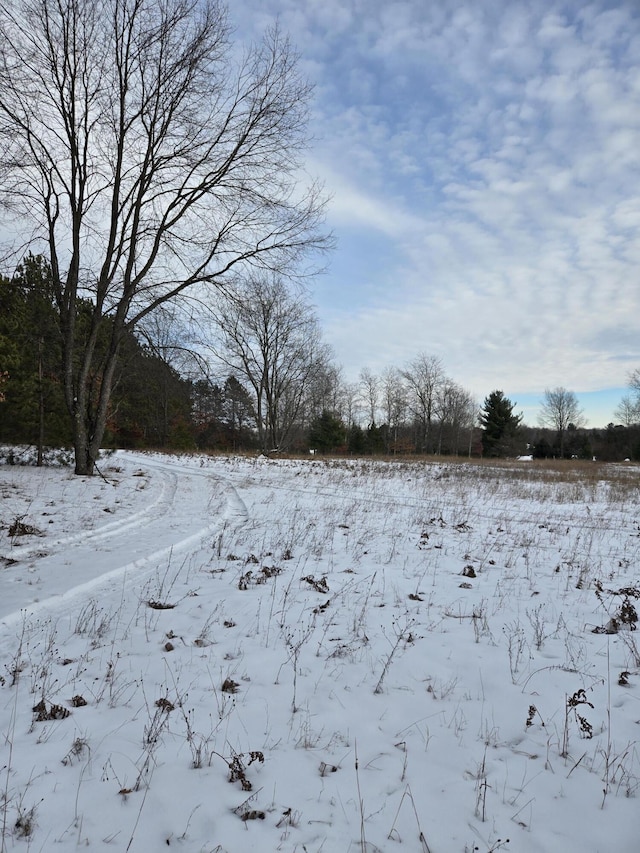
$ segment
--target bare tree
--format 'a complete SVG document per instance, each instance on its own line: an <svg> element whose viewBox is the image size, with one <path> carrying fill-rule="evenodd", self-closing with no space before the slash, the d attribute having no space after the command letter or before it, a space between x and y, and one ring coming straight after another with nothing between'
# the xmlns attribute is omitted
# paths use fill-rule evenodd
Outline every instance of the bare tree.
<svg viewBox="0 0 640 853"><path fill-rule="evenodd" d="M307 425L324 412L338 413L341 408L342 384L341 369L331 361L327 347L327 360L318 362L317 367L307 383L305 410L303 414Z"/></svg>
<svg viewBox="0 0 640 853"><path fill-rule="evenodd" d="M628 380L628 384L630 388L635 395L640 398L640 368L635 368L629 375Z"/></svg>
<svg viewBox="0 0 640 853"><path fill-rule="evenodd" d="M368 368L363 368L360 372L359 378L360 382L360 393L363 404L367 410L368 425L373 428L376 424L376 418L379 407L380 385L380 379Z"/></svg>
<svg viewBox="0 0 640 853"><path fill-rule="evenodd" d="M631 426L640 422L640 369L636 368L628 375L628 384L632 394L624 396L614 413L615 417L625 426Z"/></svg>
<svg viewBox="0 0 640 853"><path fill-rule="evenodd" d="M441 361L438 357L422 353L412 361L402 373L408 384L410 395L410 407L417 422L418 432L416 447L417 452L429 452L430 448L432 425L435 413L437 394L440 387L445 382L445 376Z"/></svg>
<svg viewBox="0 0 640 853"><path fill-rule="evenodd" d="M71 418L77 473L92 474L103 434L118 351L124 335L163 303L190 292L201 298L223 286L228 273L248 264L292 270L310 248L327 248L330 241L322 232L322 201L315 185L305 191L296 189L300 153L306 143L309 85L299 76L297 56L275 28L239 58L234 51L225 9L217 0L15 0L0 3L0 192L4 210L14 216L13 231L24 234L24 243L39 242L50 260L63 341L65 396ZM89 323L81 329L77 319L79 297L90 302ZM109 338L99 357L97 344L100 336Z"/></svg>
<svg viewBox="0 0 640 853"><path fill-rule="evenodd" d="M550 426L558 432L560 456L563 458L565 434L570 425L576 428L585 426L587 421L577 399L575 393L562 387L557 387L553 389L546 389L541 404L541 411L539 417L540 424Z"/></svg>
<svg viewBox="0 0 640 853"><path fill-rule="evenodd" d="M640 399L635 399L628 395L624 395L614 412L614 416L620 423L626 427L632 426L640 422Z"/></svg>
<svg viewBox="0 0 640 853"><path fill-rule="evenodd" d="M209 367L201 352L194 348L186 319L178 310L178 304L174 301L162 305L142 320L137 327L137 335L149 351L161 359L180 375L194 381L208 377Z"/></svg>
<svg viewBox="0 0 640 853"><path fill-rule="evenodd" d="M448 379L440 387L437 397L437 409L439 421L438 453L442 452L444 435L448 434L448 452L457 455L459 451L462 431L467 430L468 439L467 444L471 443L471 435L476 415L476 406L472 395L458 384Z"/></svg>
<svg viewBox="0 0 640 853"><path fill-rule="evenodd" d="M329 359L328 349L321 342L317 319L312 309L301 296L291 293L282 278L274 275L255 275L239 283L233 294L229 293L212 311L218 331L220 344L215 350L217 357L250 386L253 392L257 427L261 446L264 451L283 449L287 446L311 384L317 374L326 370Z"/></svg>
<svg viewBox="0 0 640 853"><path fill-rule="evenodd" d="M402 375L395 367L388 367L383 372L381 377L382 395L384 414L388 430L387 435L387 452L397 453L398 448L399 430L405 418L407 407L407 394Z"/></svg>
<svg viewBox="0 0 640 853"><path fill-rule="evenodd" d="M361 398L359 386L356 382L350 383L342 383L339 391L337 403L337 411L349 429L359 422L360 418Z"/></svg>

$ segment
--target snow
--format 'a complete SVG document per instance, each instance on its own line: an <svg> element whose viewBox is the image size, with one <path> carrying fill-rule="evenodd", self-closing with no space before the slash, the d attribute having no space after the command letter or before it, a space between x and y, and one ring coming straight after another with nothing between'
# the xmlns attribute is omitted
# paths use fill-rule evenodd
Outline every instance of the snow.
<svg viewBox="0 0 640 853"><path fill-rule="evenodd" d="M187 851L193 853L376 851L626 853L640 849L640 658L632 616L638 590L640 470L632 466L585 466L582 474L561 476L528 461L508 468L469 465L157 455L118 451L100 466L105 478L76 478L67 469L0 466L0 780L3 850ZM35 532L9 536L16 520ZM615 618L617 633L600 633Z"/></svg>

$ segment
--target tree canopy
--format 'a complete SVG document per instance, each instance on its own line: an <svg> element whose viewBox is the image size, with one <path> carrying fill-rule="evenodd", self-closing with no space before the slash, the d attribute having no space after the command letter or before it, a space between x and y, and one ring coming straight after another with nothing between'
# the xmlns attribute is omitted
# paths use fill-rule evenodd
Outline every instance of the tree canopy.
<svg viewBox="0 0 640 853"><path fill-rule="evenodd" d="M570 427L577 428L582 427L587 423L583 411L574 392L562 387L556 387L552 389L546 389L541 405L540 422L553 428L557 431L560 458L565 455L565 442L567 431Z"/></svg>
<svg viewBox="0 0 640 853"><path fill-rule="evenodd" d="M278 275L249 276L238 282L236 288L225 295L211 311L215 327L212 337L217 337L219 345L214 348L217 359L234 372L251 389L260 443L265 452L286 449L291 443L293 428L297 421L306 397L313 391L316 377L328 369L331 354L322 343L316 314L301 293L294 293Z"/></svg>
<svg viewBox="0 0 640 853"><path fill-rule="evenodd" d="M0 4L0 199L24 245L33 245L50 259L52 286L60 324L64 397L71 420L77 473L91 474L105 428L121 341L142 319L168 301L193 293L199 300L212 300L230 273L248 265L294 271L310 251L328 248L330 241L322 231L323 200L316 186L299 187L299 156L307 141L307 114L310 88L299 72L298 57L276 27L267 32L262 41L240 53L233 43L225 6L213 0L73 0L20 0ZM86 332L79 350L79 298L87 308ZM106 346L98 357L98 341L107 334Z"/></svg>

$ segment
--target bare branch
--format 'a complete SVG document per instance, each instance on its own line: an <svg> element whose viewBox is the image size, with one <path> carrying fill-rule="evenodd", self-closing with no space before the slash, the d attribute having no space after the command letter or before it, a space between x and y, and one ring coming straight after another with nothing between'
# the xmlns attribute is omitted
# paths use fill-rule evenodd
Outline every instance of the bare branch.
<svg viewBox="0 0 640 853"><path fill-rule="evenodd" d="M18 231L28 231L50 259L65 342L65 377L67 405L74 421L77 468L93 467L77 460L83 453L91 459L108 404L109 382L103 382L96 414L97 431L87 436L87 384L99 331L108 323L112 339L103 379L108 379L123 334L161 306L194 288L203 299L225 287L230 277L250 267L294 273L306 256L329 249L333 241L323 230L324 199L320 187L298 188L300 161L305 148L310 87L298 72L298 57L277 27L267 31L263 40L236 60L225 7L216 0L65 0L5 0L0 3L0 206ZM76 300L81 297L93 302L92 320L80 360L77 355Z"/></svg>

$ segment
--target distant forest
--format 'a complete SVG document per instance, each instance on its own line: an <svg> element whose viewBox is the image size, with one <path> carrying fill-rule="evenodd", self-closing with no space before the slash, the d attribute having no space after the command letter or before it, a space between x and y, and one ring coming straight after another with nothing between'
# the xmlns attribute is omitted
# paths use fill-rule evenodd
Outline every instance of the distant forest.
<svg viewBox="0 0 640 853"><path fill-rule="evenodd" d="M514 413L516 405L495 391L481 404L446 375L438 357L419 355L403 369L389 368L379 377L364 368L358 383L345 383L327 348L316 345L312 361L297 339L275 354L258 338L254 341L253 361L239 357L230 340L214 364L178 337L170 318L126 334L120 348L103 445L107 447L218 451L288 452L363 455L439 454L444 455L598 459L603 461L640 460L640 425L632 422L591 430L570 422L565 429L526 426ZM11 277L0 276L0 442L45 447L71 447L72 438L70 416L64 393L62 347L57 308L51 291L48 261L30 254ZM284 317L305 314L304 341L310 341L319 329L310 309L275 286L279 311L268 313L258 297L245 294L244 319L246 328L265 326L285 340L280 328ZM98 394L103 354L109 340L108 329L102 329L89 382L93 394ZM79 350L83 345L82 337L90 334L91 302L77 299ZM221 330L229 333L230 316L219 317Z"/></svg>

